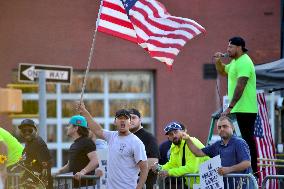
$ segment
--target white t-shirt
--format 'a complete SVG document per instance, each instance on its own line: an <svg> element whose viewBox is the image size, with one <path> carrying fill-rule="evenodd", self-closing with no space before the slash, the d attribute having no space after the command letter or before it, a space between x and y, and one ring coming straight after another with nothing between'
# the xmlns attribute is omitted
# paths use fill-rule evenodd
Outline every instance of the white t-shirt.
<svg viewBox="0 0 284 189"><path fill-rule="evenodd" d="M108 131L104 130L104 137L108 143L108 147L109 153L108 151L107 176L107 189L135 189L137 185L138 175L140 170L137 164L140 161L146 161L147 159L145 147L141 140L136 136L132 133L126 136L119 136L117 131Z"/></svg>

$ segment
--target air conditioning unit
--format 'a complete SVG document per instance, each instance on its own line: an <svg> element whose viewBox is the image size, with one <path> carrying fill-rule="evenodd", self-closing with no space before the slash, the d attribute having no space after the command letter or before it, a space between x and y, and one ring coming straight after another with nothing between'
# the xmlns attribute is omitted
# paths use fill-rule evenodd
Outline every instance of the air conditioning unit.
<svg viewBox="0 0 284 189"><path fill-rule="evenodd" d="M0 113L17 113L22 112L22 91L19 89L1 88L0 89Z"/></svg>

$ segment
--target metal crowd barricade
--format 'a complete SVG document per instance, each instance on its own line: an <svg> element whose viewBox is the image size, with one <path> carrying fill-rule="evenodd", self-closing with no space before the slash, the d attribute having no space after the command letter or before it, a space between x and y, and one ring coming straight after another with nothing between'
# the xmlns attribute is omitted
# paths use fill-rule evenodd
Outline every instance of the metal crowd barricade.
<svg viewBox="0 0 284 189"><path fill-rule="evenodd" d="M53 183L54 189L71 189L76 188L85 189L100 189L100 177L98 177L94 175L87 175L81 176L81 180L78 181L78 182L74 180L74 175L66 174L60 174L62 175L57 175L53 177ZM74 186L74 181L77 182L77 186L75 188ZM84 179L86 181L81 181Z"/></svg>
<svg viewBox="0 0 284 189"><path fill-rule="evenodd" d="M254 176L251 174L226 174L228 175L224 175L224 181L225 188L230 189L258 189L258 185L256 180ZM157 189L191 189L190 185L184 185L184 179L181 179L181 183L180 185L176 184L172 184L171 180L176 180L181 177L166 177L168 178L168 182L166 184L166 178L162 178L158 177L157 182L154 188ZM187 174L183 176L184 178L188 178L188 183L199 184L198 182L197 182L200 176L199 174Z"/></svg>
<svg viewBox="0 0 284 189"><path fill-rule="evenodd" d="M263 180L261 184L261 188L264 189L266 189L266 185L268 180L273 180L273 179L277 180L278 189L279 189L281 188L280 183L281 180L284 181L284 175L267 175Z"/></svg>
<svg viewBox="0 0 284 189"><path fill-rule="evenodd" d="M6 185L5 188L10 189L20 189L21 184L20 183L20 175L22 174L18 173L8 173L7 178L5 184Z"/></svg>
<svg viewBox="0 0 284 189"><path fill-rule="evenodd" d="M186 175L183 177L159 177L158 175L157 180L157 181L154 187L154 189L186 189L186 188L190 189L190 187L189 186L185 187L185 181L186 180L182 179L188 176ZM189 179L193 178L195 184L196 183L199 178L199 174L189 174ZM187 181L190 182L190 181L191 180Z"/></svg>

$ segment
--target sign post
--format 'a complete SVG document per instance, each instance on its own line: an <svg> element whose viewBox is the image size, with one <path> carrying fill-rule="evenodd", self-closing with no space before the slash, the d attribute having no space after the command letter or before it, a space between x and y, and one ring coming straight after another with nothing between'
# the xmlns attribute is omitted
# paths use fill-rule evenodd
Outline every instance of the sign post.
<svg viewBox="0 0 284 189"><path fill-rule="evenodd" d="M43 70L41 70L39 74L39 134L46 143L47 141L46 123L47 116L46 99L46 86L45 71Z"/></svg>

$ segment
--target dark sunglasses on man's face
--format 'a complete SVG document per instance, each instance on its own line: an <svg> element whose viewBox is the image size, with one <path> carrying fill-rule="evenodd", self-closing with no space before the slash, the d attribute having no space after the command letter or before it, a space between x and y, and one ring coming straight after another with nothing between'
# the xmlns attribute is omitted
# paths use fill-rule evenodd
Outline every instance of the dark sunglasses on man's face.
<svg viewBox="0 0 284 189"><path fill-rule="evenodd" d="M22 131L20 132L25 133L29 133L29 134L33 133L33 129L31 128L25 128L20 130Z"/></svg>

